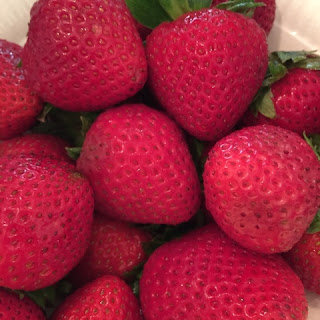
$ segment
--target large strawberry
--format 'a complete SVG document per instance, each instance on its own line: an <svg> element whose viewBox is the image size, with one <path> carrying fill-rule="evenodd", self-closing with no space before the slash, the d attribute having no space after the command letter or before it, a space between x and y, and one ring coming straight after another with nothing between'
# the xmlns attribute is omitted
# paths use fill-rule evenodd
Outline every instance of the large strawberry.
<svg viewBox="0 0 320 320"><path fill-rule="evenodd" d="M320 57L307 52L273 52L269 58L269 68L262 87L257 95L253 104L243 117L242 122L246 125L270 124L284 128L298 133L302 135L304 131L308 134L320 132Z"/></svg>
<svg viewBox="0 0 320 320"><path fill-rule="evenodd" d="M18 294L13 292L10 292L0 287L0 319L7 320L45 320L45 317L42 311L31 299L24 295L21 299Z"/></svg>
<svg viewBox="0 0 320 320"><path fill-rule="evenodd" d="M173 121L167 115L143 105L133 104L107 110L98 117L87 133L77 165L78 169L86 175L90 181L94 191L96 210L101 213L119 219L140 223L177 224L189 220L196 212L200 205L200 185L196 170L182 132Z"/></svg>
<svg viewBox="0 0 320 320"><path fill-rule="evenodd" d="M27 86L22 69L18 67L22 52L22 48L16 44L4 40L0 40L0 122L0 140L7 139L14 137L30 128L36 121L38 115L42 109L42 104L40 100Z"/></svg>
<svg viewBox="0 0 320 320"><path fill-rule="evenodd" d="M123 280L115 276L104 276L97 279L74 292L71 296L69 296L55 312L50 320L79 319L102 320L142 320L139 307L138 302L131 289Z"/></svg>
<svg viewBox="0 0 320 320"><path fill-rule="evenodd" d="M320 294L320 210L311 226L306 233L305 233L296 245L289 251L285 253L285 257L291 266L300 278L304 284L305 288Z"/></svg>
<svg viewBox="0 0 320 320"><path fill-rule="evenodd" d="M81 261L71 273L70 278L75 285L80 286L103 275L115 275L126 279L127 274L146 260L146 255L143 246L143 244L151 240L150 236L145 232L132 225L119 221L112 220L100 215L95 215L93 222L92 231L90 241L90 245Z"/></svg>
<svg viewBox="0 0 320 320"><path fill-rule="evenodd" d="M134 22L124 2L119 0L106 1L102 0L91 1L81 0L76 1L62 0L38 0L32 8L27 42L24 48L23 57L23 66L28 83L37 93L47 101L61 108L72 111L87 111L103 109L122 101L133 95L142 88L146 80L147 74L146 59L142 41L135 27Z"/></svg>
<svg viewBox="0 0 320 320"><path fill-rule="evenodd" d="M48 286L59 280L69 272L80 260L84 254L89 244L93 209L93 197L91 188L87 180L81 174L77 172L72 164L54 159L22 156L10 157L0 157L0 217L1 221L0 238L0 285L13 289L34 290Z"/></svg>
<svg viewBox="0 0 320 320"><path fill-rule="evenodd" d="M153 253L145 265L140 283L140 297L144 320L172 320L198 320L227 320L231 319L235 320L250 319L255 320L288 319L307 320L307 304L302 283L282 258L277 255L262 255L245 249L236 244L214 225L210 225L191 233L177 240L164 244Z"/></svg>
<svg viewBox="0 0 320 320"><path fill-rule="evenodd" d="M216 140L222 137L232 129L248 107L262 83L267 67L267 50L266 35L253 19L247 18L238 13L225 10L213 9L202 9L181 16L173 22L165 22L156 27L147 38L146 49L149 66L149 83L154 93L164 107L187 132L201 140Z"/></svg>
<svg viewBox="0 0 320 320"><path fill-rule="evenodd" d="M71 162L71 158L67 155L66 148L68 145L68 143L59 137L47 134L29 134L27 135L21 136L4 141L0 143L0 156L30 155L35 156L44 157L48 157L54 159L67 161Z"/></svg>
<svg viewBox="0 0 320 320"><path fill-rule="evenodd" d="M320 163L312 149L303 138L292 132L281 128L268 125L263 125L245 128L228 135L217 143L210 152L205 167L203 177L206 206L222 229L232 238L245 247L266 253L271 253L288 251L300 238L312 221L320 204Z"/></svg>
<svg viewBox="0 0 320 320"><path fill-rule="evenodd" d="M263 3L264 5L260 7L255 8L252 18L256 21L265 32L268 36L272 28L275 19L276 5L276 1L274 0L255 0L256 2ZM212 3L212 7L214 7L222 3L226 4L228 6L232 5L236 6L238 5L240 1L238 0L213 0Z"/></svg>

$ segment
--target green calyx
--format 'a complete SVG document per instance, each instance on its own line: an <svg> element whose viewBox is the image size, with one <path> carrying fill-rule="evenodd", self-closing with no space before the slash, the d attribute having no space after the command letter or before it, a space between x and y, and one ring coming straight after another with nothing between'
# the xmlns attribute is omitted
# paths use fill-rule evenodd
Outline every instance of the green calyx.
<svg viewBox="0 0 320 320"><path fill-rule="evenodd" d="M254 10L258 7L265 6L265 3L261 2L257 2L254 0L230 0L225 2L224 2L217 5L216 8L221 9L227 10L240 13L246 16L251 18L254 14Z"/></svg>
<svg viewBox="0 0 320 320"><path fill-rule="evenodd" d="M319 210L316 215L313 221L307 231L308 234L313 234L319 232L320 232L320 210Z"/></svg>
<svg viewBox="0 0 320 320"><path fill-rule="evenodd" d="M304 132L303 135L305 140L313 150L315 153L319 161L320 161L320 134L314 134L307 136Z"/></svg>
<svg viewBox="0 0 320 320"><path fill-rule="evenodd" d="M272 119L276 117L276 113L272 99L271 85L283 78L291 69L298 68L313 70L320 70L320 56L315 55L315 51L281 51L277 52L272 52L269 56L268 68L262 85L255 97L250 107L251 110L256 117L259 112L266 117Z"/></svg>

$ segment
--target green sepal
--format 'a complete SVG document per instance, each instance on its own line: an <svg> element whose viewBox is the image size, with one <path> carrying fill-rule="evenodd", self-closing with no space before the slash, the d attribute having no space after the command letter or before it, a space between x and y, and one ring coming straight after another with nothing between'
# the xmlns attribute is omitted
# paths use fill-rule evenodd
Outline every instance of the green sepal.
<svg viewBox="0 0 320 320"><path fill-rule="evenodd" d="M268 87L282 78L288 73L288 70L285 65L282 64L277 61L269 61L268 66L267 72L265 78L263 82L262 87Z"/></svg>
<svg viewBox="0 0 320 320"><path fill-rule="evenodd" d="M315 153L319 161L320 161L320 134L314 134L307 136L304 131L303 136L305 140L313 150Z"/></svg>
<svg viewBox="0 0 320 320"><path fill-rule="evenodd" d="M20 69L22 68L22 60L21 58L16 67Z"/></svg>
<svg viewBox="0 0 320 320"><path fill-rule="evenodd" d="M53 108L54 106L52 104L46 103L44 106L43 110L42 111L38 117L37 116L37 120L43 123L45 123L48 115Z"/></svg>
<svg viewBox="0 0 320 320"><path fill-rule="evenodd" d="M79 158L82 148L80 147L66 147L66 150L69 157L73 160L77 160Z"/></svg>
<svg viewBox="0 0 320 320"><path fill-rule="evenodd" d="M265 6L266 4L262 2L255 2L255 0L231 0L224 2L217 5L216 8L231 11L240 13L246 16L251 18L254 14L254 10L258 7Z"/></svg>
<svg viewBox="0 0 320 320"><path fill-rule="evenodd" d="M273 119L276 117L276 113L273 101L272 102L273 95L271 89L267 88L263 88L256 97L252 105L251 104L251 109L256 117L258 113L259 113L268 118Z"/></svg>
<svg viewBox="0 0 320 320"><path fill-rule="evenodd" d="M320 210L319 210L316 215L313 221L309 227L307 231L308 234L313 234L319 232L320 232Z"/></svg>

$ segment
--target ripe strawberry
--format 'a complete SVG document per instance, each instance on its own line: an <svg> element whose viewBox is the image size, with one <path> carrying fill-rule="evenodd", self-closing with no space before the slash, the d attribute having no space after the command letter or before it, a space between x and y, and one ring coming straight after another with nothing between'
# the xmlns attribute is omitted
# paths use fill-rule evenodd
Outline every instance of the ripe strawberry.
<svg viewBox="0 0 320 320"><path fill-rule="evenodd" d="M315 222L317 226L315 230L308 230L302 237L294 247L284 255L286 259L297 274L300 278L305 288L314 292L320 295L320 230L319 226L320 216L320 210L316 217Z"/></svg>
<svg viewBox="0 0 320 320"><path fill-rule="evenodd" d="M256 0L256 2L260 2L265 4L265 6L263 6L255 8L254 13L252 17L259 25L265 32L267 36L269 34L272 28L275 19L276 5L276 1L274 0ZM213 0L211 7L214 7L222 3L227 2L227 0Z"/></svg>
<svg viewBox="0 0 320 320"><path fill-rule="evenodd" d="M124 2L117 0L106 1L102 0L91 1L81 0L76 1L62 0L38 0L32 8L27 42L24 48L23 57L23 66L27 80L32 88L47 101L61 108L72 111L89 111L103 109L120 102L133 95L142 88L146 80L147 74L146 58L142 42L136 29L132 18Z"/></svg>
<svg viewBox="0 0 320 320"><path fill-rule="evenodd" d="M263 255L244 249L231 240L219 229L213 225L208 225L177 240L164 244L153 253L145 265L140 283L140 297L144 320L162 319L189 320L197 319L201 320L250 319L254 320L289 319L307 319L307 304L302 283L282 258L278 255Z"/></svg>
<svg viewBox="0 0 320 320"><path fill-rule="evenodd" d="M101 114L87 132L81 153L77 163L77 168L87 176L94 190L96 211L114 218L138 223L177 224L187 221L195 214L200 205L200 186L196 170L182 132L172 120L162 113L144 105L132 104L108 110Z"/></svg>
<svg viewBox="0 0 320 320"><path fill-rule="evenodd" d="M242 121L245 125L270 124L290 130L302 135L303 131L309 134L320 132L320 71L316 70L309 70L298 68L291 70L281 79L270 86L271 94L272 94L271 99L273 103L275 111L275 117L268 117L259 112L255 116L249 109L245 114Z"/></svg>
<svg viewBox="0 0 320 320"><path fill-rule="evenodd" d="M151 240L147 233L135 227L123 222L112 220L106 217L99 215L95 215L93 222L92 231L89 248L87 250L85 255L75 269L71 273L70 280L79 287L90 281L95 279L103 275L115 275L126 279L126 274L131 271L140 264L145 261L146 257L143 247L143 243Z"/></svg>
<svg viewBox="0 0 320 320"><path fill-rule="evenodd" d="M68 143L62 139L52 135L44 134L30 134L21 136L4 141L0 143L0 156L5 156L28 155L42 157L48 157L52 159L61 160L70 162L71 158L67 154L65 149L68 145Z"/></svg>
<svg viewBox="0 0 320 320"><path fill-rule="evenodd" d="M10 292L0 287L0 319L7 320L45 320L45 316L39 307L30 299L26 296L20 298L17 293Z"/></svg>
<svg viewBox="0 0 320 320"><path fill-rule="evenodd" d="M0 157L0 214L1 219L0 242L0 285L11 289L34 290L48 286L59 280L69 272L80 260L84 254L89 244L93 209L93 197L91 188L87 180L78 173L73 165L64 161L59 161L54 159L22 156L14 157Z"/></svg>
<svg viewBox="0 0 320 320"><path fill-rule="evenodd" d="M150 86L164 108L174 117L178 124L194 136L201 140L216 140L222 137L230 131L246 110L262 83L267 67L267 46L265 34L255 21L236 13L225 10L211 9L204 9L184 15L172 22L164 22L154 29L147 39L146 49L149 66Z"/></svg>
<svg viewBox="0 0 320 320"><path fill-rule="evenodd" d="M206 205L220 227L232 238L244 247L266 253L271 253L288 251L299 239L313 220L319 206L320 170L320 163L312 149L301 137L294 133L278 127L264 125L262 126L248 127L233 133L219 141L212 149L206 162L203 176Z"/></svg>
<svg viewBox="0 0 320 320"><path fill-rule="evenodd" d="M50 320L78 319L107 320L142 320L137 300L130 288L123 280L115 276L104 276L97 279L74 292L71 296L69 296L55 312Z"/></svg>
<svg viewBox="0 0 320 320"><path fill-rule="evenodd" d="M30 128L36 121L36 118L42 109L42 104L39 98L27 87L22 69L18 67L18 65L22 52L22 48L15 44L4 40L0 40L0 122L0 140L8 139L14 137Z"/></svg>

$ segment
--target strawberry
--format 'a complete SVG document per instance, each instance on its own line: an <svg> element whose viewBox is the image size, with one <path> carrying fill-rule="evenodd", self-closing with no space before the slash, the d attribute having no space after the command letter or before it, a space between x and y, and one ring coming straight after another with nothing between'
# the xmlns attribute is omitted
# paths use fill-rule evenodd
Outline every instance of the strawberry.
<svg viewBox="0 0 320 320"><path fill-rule="evenodd" d="M201 140L217 140L227 134L234 126L248 107L262 83L267 67L267 50L266 35L256 22L237 13L218 9L204 9L183 15L173 22L165 22L156 27L148 37L146 43L146 50L149 67L149 83L155 95L166 110L173 116L177 123L192 135Z"/></svg>
<svg viewBox="0 0 320 320"><path fill-rule="evenodd" d="M260 320L283 319L307 319L307 303L301 281L282 258L278 255L264 255L242 248L230 239L217 227L212 224L192 232L179 239L165 244L156 250L145 264L140 283L140 297L144 320L195 319L203 320L212 319L220 320L231 319L237 320L244 319Z"/></svg>
<svg viewBox="0 0 320 320"><path fill-rule="evenodd" d="M320 295L320 211L319 211L313 223L309 229L296 244L291 250L287 252L284 256L290 265L300 278L303 283L305 288L314 292Z"/></svg>
<svg viewBox="0 0 320 320"><path fill-rule="evenodd" d="M66 299L62 304L55 312L50 320L78 319L107 320L142 320L137 300L130 288L124 281L117 277L108 275L101 277L79 289Z"/></svg>
<svg viewBox="0 0 320 320"><path fill-rule="evenodd" d="M39 0L34 5L31 11L31 18L29 26L28 38L23 53L23 66L28 83L42 98L56 106L71 111L90 111L104 109L122 101L132 96L143 87L147 76L147 70L146 59L142 41L135 27L134 22L124 2L117 0L106 1L102 0L91 1L81 0L76 1L62 0Z"/></svg>
<svg viewBox="0 0 320 320"><path fill-rule="evenodd" d="M54 159L22 156L10 157L2 156L0 160L0 214L1 220L0 243L0 286L30 291L49 286L62 278L78 263L84 254L89 244L93 209L93 197L91 188L87 180L77 172L72 164Z"/></svg>
<svg viewBox="0 0 320 320"><path fill-rule="evenodd" d="M68 143L62 139L52 135L44 134L29 134L27 135L21 136L4 141L0 143L0 156L5 156L28 155L42 157L48 157L52 159L68 161L69 163L71 160L67 154L65 149L68 145Z"/></svg>
<svg viewBox="0 0 320 320"><path fill-rule="evenodd" d="M319 64L320 58L307 52L275 52L270 55L269 69L262 88L256 98L252 108L247 111L242 120L243 125L272 124L295 132L301 135L305 132L311 134L320 132L320 68Z"/></svg>
<svg viewBox="0 0 320 320"><path fill-rule="evenodd" d="M281 128L268 125L262 125L242 129L231 134L220 140L212 149L206 162L203 177L206 206L220 227L232 238L244 247L265 253L283 252L290 250L303 234L313 219L320 204L320 163L312 149L299 135Z"/></svg>
<svg viewBox="0 0 320 320"><path fill-rule="evenodd" d="M151 240L149 235L145 232L135 227L123 222L112 220L106 217L100 215L96 215L93 220L92 232L89 246L85 255L75 269L71 273L71 281L78 287L103 275L115 275L123 278L127 278L127 274L146 260L146 255L143 248L143 243L147 242Z"/></svg>
<svg viewBox="0 0 320 320"><path fill-rule="evenodd" d="M40 100L28 87L25 80L23 71L18 66L22 52L22 48L16 44L4 40L0 40L0 124L0 140L8 139L14 137L30 128L36 121L38 115L42 109L42 104Z"/></svg>
<svg viewBox="0 0 320 320"><path fill-rule="evenodd" d="M200 185L196 170L182 132L172 120L162 113L140 104L123 105L123 106L105 111L100 115L87 132L81 153L77 163L77 168L87 176L94 190L95 205L98 212L117 219L138 223L177 224L187 221L195 214L200 205Z"/></svg>
<svg viewBox="0 0 320 320"><path fill-rule="evenodd" d="M18 294L8 291L0 287L0 319L7 320L45 320L45 316L41 310L31 299L24 295L21 299Z"/></svg>
<svg viewBox="0 0 320 320"><path fill-rule="evenodd" d="M260 3L264 3L264 6L259 7L255 8L252 18L256 21L261 28L265 31L266 35L270 35L269 34L271 30L275 19L276 5L276 1L274 0L255 0L255 1ZM213 0L211 7L214 7L222 3L227 3L229 2L230 4L239 2L240 1L232 0Z"/></svg>

